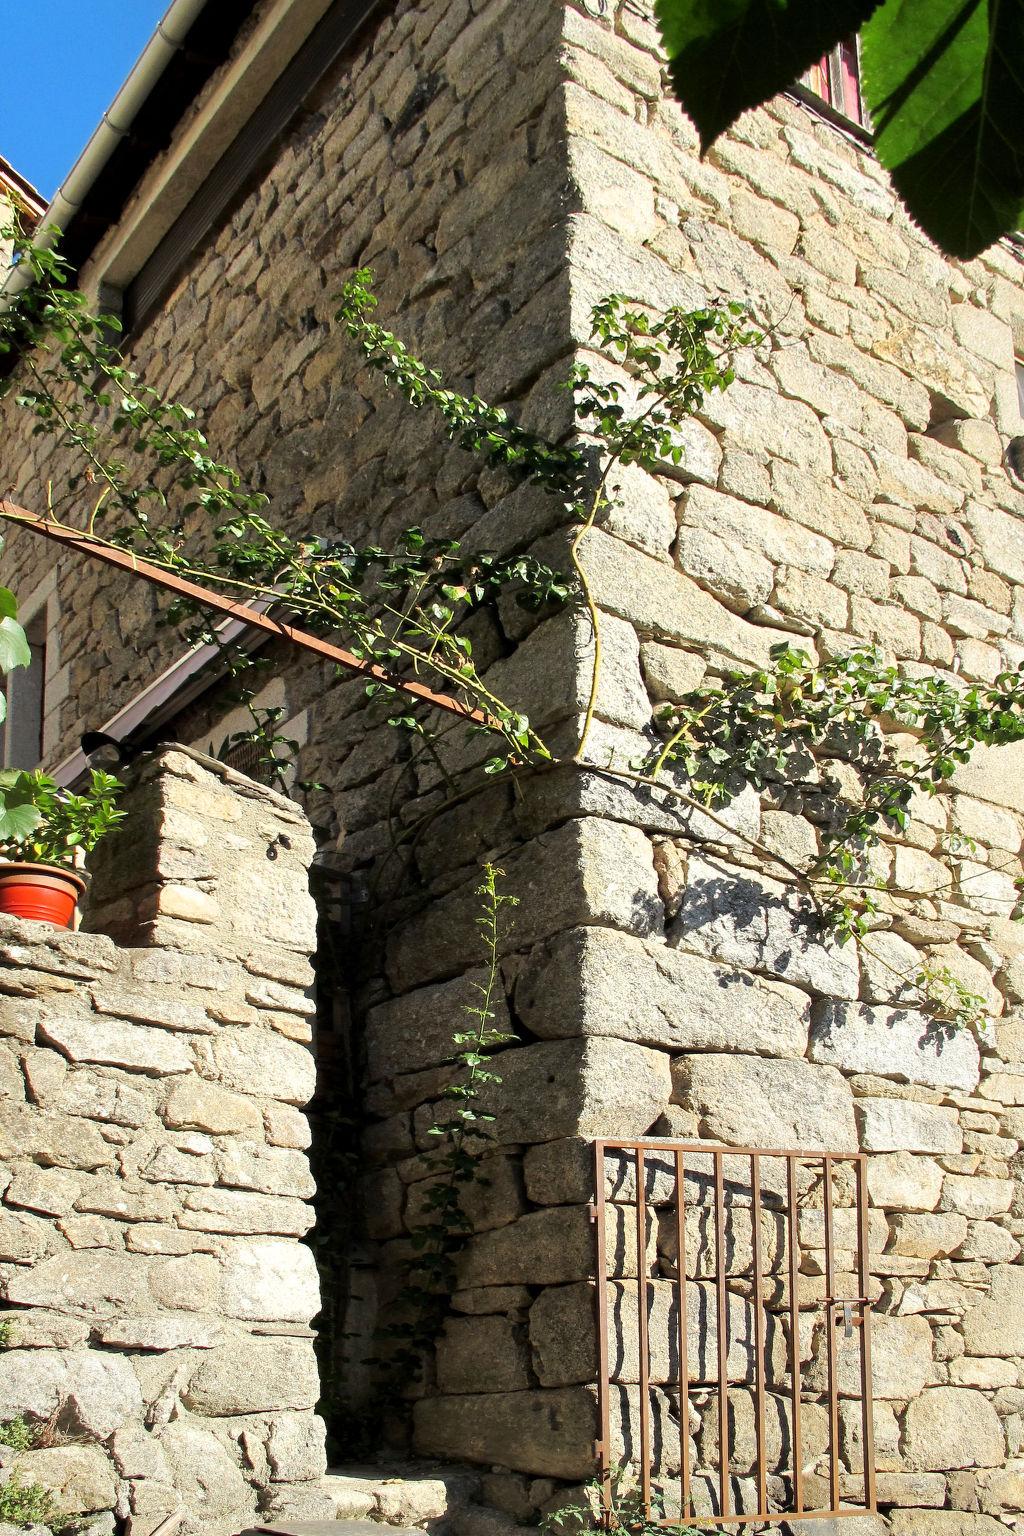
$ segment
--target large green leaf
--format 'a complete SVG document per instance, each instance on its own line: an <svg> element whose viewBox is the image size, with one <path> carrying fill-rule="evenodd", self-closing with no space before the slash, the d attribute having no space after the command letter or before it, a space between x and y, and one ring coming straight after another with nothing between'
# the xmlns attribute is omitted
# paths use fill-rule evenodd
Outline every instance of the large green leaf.
<svg viewBox="0 0 1024 1536"><path fill-rule="evenodd" d="M965 259L978 254L1002 234L1020 227L1024 213L1024 0L886 0L863 29L864 96L873 119L876 149L913 217L945 251Z"/></svg>
<svg viewBox="0 0 1024 1536"><path fill-rule="evenodd" d="M17 600L13 592L5 587L0 587L0 617L17 618Z"/></svg>
<svg viewBox="0 0 1024 1536"><path fill-rule="evenodd" d="M30 648L24 631L14 618L4 617L0 619L0 672L6 672L17 666L29 666L32 660Z"/></svg>
<svg viewBox="0 0 1024 1536"><path fill-rule="evenodd" d="M880 0L656 0L655 11L668 55L674 91L696 125L704 150L744 111L765 101L789 86L828 50L859 30Z"/></svg>
<svg viewBox="0 0 1024 1536"><path fill-rule="evenodd" d="M38 809L33 805L22 803L9 804L4 794L0 790L0 843L18 841L29 837L39 825L42 818Z"/></svg>
<svg viewBox="0 0 1024 1536"><path fill-rule="evenodd" d="M7 770L0 773L0 843L20 840L30 835L41 822L41 813L36 804L37 788L30 774L14 770Z"/></svg>

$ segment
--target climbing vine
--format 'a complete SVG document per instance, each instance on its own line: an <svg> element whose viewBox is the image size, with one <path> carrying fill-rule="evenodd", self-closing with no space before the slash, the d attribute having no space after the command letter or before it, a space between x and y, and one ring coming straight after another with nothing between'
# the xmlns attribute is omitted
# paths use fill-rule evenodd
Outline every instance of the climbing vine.
<svg viewBox="0 0 1024 1536"><path fill-rule="evenodd" d="M239 471L215 458L189 407L165 400L126 365L116 344L117 317L92 312L84 296L70 287L67 265L56 249L38 249L17 225L4 231L33 278L0 317L0 352L17 350L31 381L15 397L37 419L36 431L56 435L81 453L85 468L48 496L48 517L59 523L67 505L95 495L85 526L96 542L130 549L164 569L256 600L311 631L344 634L357 656L395 673L422 676L481 717L475 728L500 740L483 767L487 774L552 763L552 753L527 718L488 688L476 666L464 618L508 587L528 609L566 601L571 589L563 576L528 554L464 553L455 540L428 539L420 528L405 529L392 548L358 547L332 535L295 536L274 527L262 513L268 498L245 488ZM579 527L569 552L594 628L596 653L590 696L576 757L581 758L594 712L600 668L600 625L579 553L584 535L615 498L609 486L616 467L682 459L676 428L710 391L731 383L730 351L760 340L737 303L687 312L677 307L654 320L646 310L614 295L594 309L594 336L628 371L637 410L626 411L622 380L597 381L587 365L576 365L567 381L581 426L602 448L599 468L584 449L555 444L517 425L503 409L455 391L370 316L377 305L370 269L360 269L344 284L337 316L373 368L414 407L436 409L450 438L494 466L560 497ZM188 638L223 645L214 626L188 600L178 600L165 617L188 626ZM255 711L251 689L240 694L252 714L254 734L278 764L276 723ZM405 708L391 716L391 723L413 732L436 759L435 732ZM230 664L236 681L247 661L237 649ZM388 692L388 684L377 682L367 692ZM159 474L142 472L155 460Z"/></svg>
<svg viewBox="0 0 1024 1536"><path fill-rule="evenodd" d="M516 1040L516 1035L494 1028L496 995L500 987L499 958L503 911L518 905L518 899L498 889L503 871L487 862L477 892L482 904L475 920L484 953L485 980L471 983L477 1000L462 1007L467 1026L454 1032L455 1074L441 1095L444 1110L427 1131L437 1147L427 1158L431 1176L424 1198L425 1219L410 1236L414 1254L407 1264L401 1301L403 1316L385 1329L393 1365L414 1373L421 1370L424 1354L434 1343L447 1315L456 1280L456 1258L474 1229L463 1205L467 1186L486 1181L484 1164L495 1116L480 1106L481 1089L502 1080L490 1065L490 1051Z"/></svg>
<svg viewBox="0 0 1024 1536"><path fill-rule="evenodd" d="M359 269L343 287L336 316L370 370L414 409L435 412L447 438L491 467L556 497L566 512L569 576L528 553L495 555L410 527L384 545L355 545L328 528L295 534L273 525L265 498L213 454L189 407L165 399L127 366L117 345L117 318L96 313L71 286L64 258L9 230L32 279L0 317L0 351L19 353L17 402L34 416L37 432L51 434L80 452L83 468L47 495L47 516L186 578L258 603L310 632L343 636L356 656L383 669L366 693L384 698L390 724L409 737L408 765L430 758L451 804L492 781L514 781L570 764L704 814L734 842L745 838L723 814L745 786L765 795L798 784L817 828L819 852L801 866L749 838L745 840L809 898L837 941L870 944L871 929L888 920L893 903L930 893L898 890L873 857L881 842L906 832L918 797L938 794L977 748L1024 737L1024 671L1007 672L987 687L965 688L942 676L907 677L866 648L821 662L788 645L774 650L770 666L719 677L657 712L646 757L596 757L591 744L603 664L601 615L587 576L586 537L617 502L617 473L633 465L654 473L683 463L682 423L733 381L735 352L761 345L769 331L736 302L657 313L619 293L594 306L591 339L605 364L576 363L564 382L573 399L577 438L568 446L527 430L505 409L454 389L374 318L379 306L370 269ZM479 1172L488 1124L477 1097L493 1076L488 1053L508 1038L493 1029L499 914L510 902L489 865L481 889L489 979L455 1039L458 1070L445 1098L451 1112L432 1129L440 1144L403 1296L410 1315L392 1324L393 1355L411 1365L436 1336L469 1226L459 1196ZM529 718L490 686L474 654L469 618L507 593L536 613L578 601L589 616L594 658L579 735L573 751L560 760ZM219 749L254 739L282 784L295 751L276 708L261 708L252 682L253 658L231 645L193 602L178 600L164 614L192 641L213 643L253 722ZM945 968L926 965L900 978L944 1029L977 1026L984 1003ZM455 768L429 706L410 703L398 684L418 678L475 717L465 728L487 739L471 766ZM412 845L421 828L413 820L395 832L396 845Z"/></svg>
<svg viewBox="0 0 1024 1536"><path fill-rule="evenodd" d="M885 835L908 830L915 796L936 796L979 745L1003 745L1024 739L1024 665L999 675L991 685L963 688L940 676L907 677L872 649L862 649L816 664L802 651L783 644L771 648L772 667L732 673L659 710L657 721L666 738L647 764L652 777L674 764L685 774L692 792L708 806L723 806L748 784L760 792L782 785L797 785L819 798L821 855L802 872L809 885L824 889L825 914L840 940L868 932L879 910L877 895L887 884L871 870L870 855ZM829 763L851 766L856 783L830 776ZM906 896L935 894L904 890Z"/></svg>
<svg viewBox="0 0 1024 1536"><path fill-rule="evenodd" d="M28 377L16 397L36 418L36 431L56 434L83 454L84 469L48 498L48 515L56 521L88 495L87 529L98 541L129 548L165 569L257 602L314 633L342 634L356 653L395 679L416 676L475 714L470 729L494 743L482 760L455 771L434 721L385 680L367 685L393 705L388 721L411 736L408 764L430 756L452 800L474 792L481 782L564 767L524 713L497 695L479 671L465 620L508 590L535 611L581 599L590 619L595 653L583 721L571 762L706 813L713 824L745 785L771 794L784 782L800 784L818 827L820 853L801 867L771 852L772 863L810 896L824 925L840 941L867 940L893 903L933 892L900 891L872 857L881 841L905 832L919 796L936 795L977 747L1021 739L1024 671L1007 672L986 688L965 688L939 675L909 678L865 648L820 663L790 645L776 648L769 667L727 674L657 713L646 759L590 761L587 752L602 668L601 616L590 590L584 553L587 534L616 502L616 472L633 464L652 472L683 461L680 426L715 391L729 388L736 350L759 346L768 333L736 302L656 315L643 304L612 294L592 310L592 340L608 361L603 378L582 362L568 372L579 436L575 445L553 442L520 426L505 409L453 389L374 317L378 304L369 268L354 272L339 295L338 319L373 371L415 409L434 411L450 439L491 466L560 498L570 525L570 578L528 554L491 556L409 527L386 548L354 545L330 532L296 535L276 528L265 514L267 498L247 488L239 471L215 458L189 407L164 399L125 364L116 344L117 318L95 313L72 287L60 252L37 249L19 228L5 231L33 278L0 317L0 351L17 350ZM191 639L213 641L253 723L219 748L255 740L282 788L294 751L275 708L260 708L248 677L255 660L227 643L190 601L176 601L164 615ZM902 980L950 1028L978 1020L980 1000L948 971L927 966ZM416 839L413 823L398 830L396 844Z"/></svg>
<svg viewBox="0 0 1024 1536"><path fill-rule="evenodd" d="M667 1514L664 1494L659 1489L652 1489L649 1507L645 1502L642 1490L633 1483L634 1472L627 1462L613 1469L606 1485L597 1479L585 1484L570 1502L546 1513L539 1523L544 1536L582 1536L583 1532L593 1530L603 1513L607 1518L606 1529L626 1531L631 1536L687 1536L702 1536L700 1528L689 1523L674 1523Z"/></svg>

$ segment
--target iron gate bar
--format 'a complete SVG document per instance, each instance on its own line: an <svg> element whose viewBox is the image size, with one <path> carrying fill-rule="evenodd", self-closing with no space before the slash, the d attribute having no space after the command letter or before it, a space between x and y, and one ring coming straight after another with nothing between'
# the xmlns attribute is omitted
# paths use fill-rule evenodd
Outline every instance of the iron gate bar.
<svg viewBox="0 0 1024 1536"><path fill-rule="evenodd" d="M757 1455L758 1510L766 1510L768 1503L765 1445L764 1359L764 1311L762 1303L761 1207L760 1186L760 1155L751 1153L751 1184L753 1197L752 1214L752 1248L754 1271L755 1373L755 1427Z"/></svg>
<svg viewBox="0 0 1024 1536"><path fill-rule="evenodd" d="M826 1335L827 1371L829 1406L830 1492L833 1505L839 1504L839 1479L837 1459L838 1443L838 1404L834 1301L835 1285L833 1249L834 1223L831 1159L826 1155L823 1159L825 1245Z"/></svg>
<svg viewBox="0 0 1024 1536"><path fill-rule="evenodd" d="M680 1393L680 1419L681 1459L680 1478L681 1520L689 1519L689 1410L688 1329L686 1286L683 1282L679 1290L678 1323L678 1358ZM683 1200L676 1199L677 1267L680 1276L685 1277L686 1240L685 1233L685 1210ZM684 1153L678 1149L675 1154L676 1187L680 1190L684 1187Z"/></svg>
<svg viewBox="0 0 1024 1536"><path fill-rule="evenodd" d="M801 1385L798 1364L799 1360L798 1235L796 1174L798 1163L797 1158L790 1158L787 1163L787 1186L790 1287L790 1325L792 1358L791 1389L793 1420L792 1437L793 1441L794 1497L797 1516L803 1512L802 1478Z"/></svg>
<svg viewBox="0 0 1024 1536"><path fill-rule="evenodd" d="M717 1335L718 1374L719 1460L720 1505L723 1517L729 1516L728 1392L728 1312L725 1267L724 1200L724 1166L721 1154L716 1152L714 1156ZM686 1275L679 1275L680 1288L685 1288ZM681 1199L681 1190L676 1196Z"/></svg>
<svg viewBox="0 0 1024 1536"><path fill-rule="evenodd" d="M651 1507L650 1431L649 1415L646 1409L649 1402L649 1337L647 1311L648 1282L646 1258L647 1247L646 1228L646 1202L644 1153L642 1148L636 1147L636 1213L637 1235L638 1305L638 1324L640 1359L640 1392L641 1414L640 1424L641 1444L642 1484L645 1510Z"/></svg>
<svg viewBox="0 0 1024 1536"><path fill-rule="evenodd" d="M783 1512L718 1515L703 1514L690 1516L704 1526L742 1525L783 1521L790 1524L796 1521L811 1520L823 1521L846 1517L862 1518L867 1514L877 1512L864 1506L847 1506L836 1509L817 1509L798 1512ZM681 1519L674 1518L650 1522L656 1527L678 1532Z"/></svg>
<svg viewBox="0 0 1024 1536"><path fill-rule="evenodd" d="M605 1202L603 1196L604 1156L601 1142L595 1146L596 1173L595 1186L595 1201L591 1209L595 1227L598 1261L596 1267L597 1281L596 1302L600 1324L598 1328L598 1354L599 1382L603 1384L609 1382L608 1331L603 1322L608 1316L607 1295L607 1248ZM610 1527L612 1520L612 1482L610 1448L610 1394L606 1386L599 1390L600 1438L594 1447L600 1462L600 1475L602 1507L605 1525Z"/></svg>
<svg viewBox="0 0 1024 1536"><path fill-rule="evenodd" d="M870 1277L868 1261L869 1232L867 1170L866 1159L862 1157L856 1166L858 1223L858 1280L862 1298L861 1353L862 1452L865 1482L865 1500L868 1508L874 1511L877 1502L873 1450L874 1445L871 1355Z"/></svg>
<svg viewBox="0 0 1024 1536"><path fill-rule="evenodd" d="M595 1143L595 1147L602 1147L607 1151L627 1151L633 1153L640 1147L649 1152L664 1154L678 1149L688 1154L711 1156L717 1151L726 1157L734 1159L748 1158L755 1153L762 1157L794 1159L800 1162L820 1162L826 1155L836 1162L862 1163L866 1161L866 1153L813 1151L806 1148L771 1148L743 1146L733 1147L708 1143L676 1141L670 1138L648 1138L640 1142L614 1138L603 1139Z"/></svg>
<svg viewBox="0 0 1024 1536"><path fill-rule="evenodd" d="M599 1254L596 1291L598 1336L600 1438L595 1448L600 1460L603 1513L606 1527L615 1524L613 1489L605 1161L609 1151L633 1154L636 1211L641 1492L650 1524L672 1530L691 1518L709 1527L861 1516L876 1511L871 1390L868 1193L865 1154L719 1146L649 1138L642 1141L604 1140L595 1142L595 1199L592 1208ZM674 1166L680 1457L680 1516L654 1520L651 1453L650 1275L647 1260L648 1154L670 1155ZM730 1508L729 1386L750 1384L749 1376L729 1376L729 1293L727 1281L725 1158L749 1160L753 1295L756 1510L747 1514ZM800 1341L798 1168L808 1165L820 1169L825 1256L824 1295L820 1303L826 1334L830 1508L805 1509L802 1479L802 1380ZM792 1510L769 1511L767 1451L762 1166L765 1157L785 1159L789 1287L790 1396L792 1412ZM690 1380L688 1345L685 1175L688 1156L710 1158L713 1169L717 1379ZM862 1449L864 1504L840 1506L839 1385L835 1334L841 1311L848 1327L859 1326ZM719 1514L693 1514L689 1449L690 1390L695 1385L718 1390ZM836 1297L834 1169L837 1164L851 1164L855 1174L855 1194L858 1297ZM629 1393L624 1396L628 1440Z"/></svg>

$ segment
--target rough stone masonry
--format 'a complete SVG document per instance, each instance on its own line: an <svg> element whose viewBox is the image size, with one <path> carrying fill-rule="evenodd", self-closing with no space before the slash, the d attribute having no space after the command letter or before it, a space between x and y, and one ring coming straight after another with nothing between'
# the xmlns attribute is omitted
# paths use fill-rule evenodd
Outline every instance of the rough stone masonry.
<svg viewBox="0 0 1024 1536"><path fill-rule="evenodd" d="M324 1473L324 1426L314 1412L320 1389L310 1325L321 1304L313 1254L301 1240L312 1224L305 1106L314 1089L309 990L316 921L306 876L313 845L303 816L289 801L196 754L167 748L144 761L125 800L128 822L97 857L90 924L118 934L58 932L42 924L5 919L0 934L0 1187L0 1282L6 1338L0 1353L0 1421L23 1415L43 1434L39 1448L4 1458L4 1470L50 1490L59 1509L99 1536L130 1516L145 1530L160 1513L181 1509L185 1533L235 1532L253 1519L305 1508L307 1491Z"/></svg>
<svg viewBox="0 0 1024 1536"><path fill-rule="evenodd" d="M663 304L746 297L776 326L770 345L740 360L737 382L692 423L685 465L665 476L624 475L618 504L585 546L603 622L605 663L591 762L634 761L653 741L652 709L730 666L762 663L778 639L830 656L867 639L904 666L982 682L1024 658L1022 492L1002 466L1006 442L1022 432L1013 357L1024 352L1024 278L1018 245L1001 244L970 264L946 261L908 224L868 148L788 97L748 116L702 161L688 120L667 94L655 29L634 1L604 8L543 0L401 1L324 82L274 156L130 345L133 367L203 409L215 449L253 472L288 526L383 542L411 522L482 548L564 552L557 506L509 486L442 441L434 424L383 398L330 324L331 295L354 264L376 264L387 322L452 377L556 434L570 426L558 382L589 345L589 305L613 289ZM502 1467L504 1507L530 1511L591 1470L594 1430L588 1139L667 1132L742 1144L862 1147L869 1156L877 1335L876 1422L882 1506L894 1536L993 1536L1019 1524L1024 1506L1024 1340L1021 1336L1024 946L1008 918L1020 869L1022 753L1004 749L960 773L952 796L918 806L908 838L883 847L878 875L923 892L866 951L829 949L808 927L780 868L744 838L797 863L820 847L813 792L736 800L729 831L590 774L567 773L444 808L438 776L387 734L359 686L279 656L273 696L303 747L299 773L329 786L315 815L345 834L338 855L379 939L360 957L352 1004L366 1043L366 1225L383 1267L404 1253L423 1211L430 1126L452 1065L451 1035L481 961L475 922L479 860L495 857L522 903L503 946L504 1012L520 1043L501 1055L494 1150L448 1324L414 1416L420 1448ZM47 744L52 761L139 690L177 642L151 627L152 597L78 568L57 581ZM589 682L592 640L574 613L532 620L508 605L474 631L491 682L569 744ZM925 963L947 968L986 999L995 1024L935 1052L898 978ZM5 465L29 505L77 466L5 405ZM232 728L223 698L179 718L181 739L205 743ZM12 537L10 583L26 596L45 576L36 547ZM404 867L390 853L388 804L400 826L429 816ZM820 1252L808 1221L807 1315L820 1300ZM857 1448L846 1429L844 1494L856 1498ZM700 1454L714 1456L714 1424L692 1427ZM671 1272L665 1243L651 1257L652 1279ZM750 1473L748 1435L733 1470Z"/></svg>

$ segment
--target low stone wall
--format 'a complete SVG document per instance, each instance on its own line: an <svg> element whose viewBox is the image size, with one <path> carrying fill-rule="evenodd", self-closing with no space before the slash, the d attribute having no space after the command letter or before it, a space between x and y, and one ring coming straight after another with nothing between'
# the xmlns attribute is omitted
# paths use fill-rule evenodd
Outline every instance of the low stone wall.
<svg viewBox="0 0 1024 1536"><path fill-rule="evenodd" d="M290 802L210 760L173 748L143 763L126 798L128 821L100 852L87 922L116 934L56 932L47 926L4 918L0 927L0 1176L0 1283L7 1337L0 1355L0 1420L23 1414L40 1433L38 1446L15 1459L22 1479L52 1488L57 1505L100 1535L130 1517L130 1529L145 1533L164 1512L182 1510L182 1532L236 1532L256 1514L320 1508L308 1494L326 1467L311 1323L320 1306L314 1256L301 1240L312 1224L305 1106L314 1089L309 986L316 917L305 876L313 849L307 824Z"/></svg>

